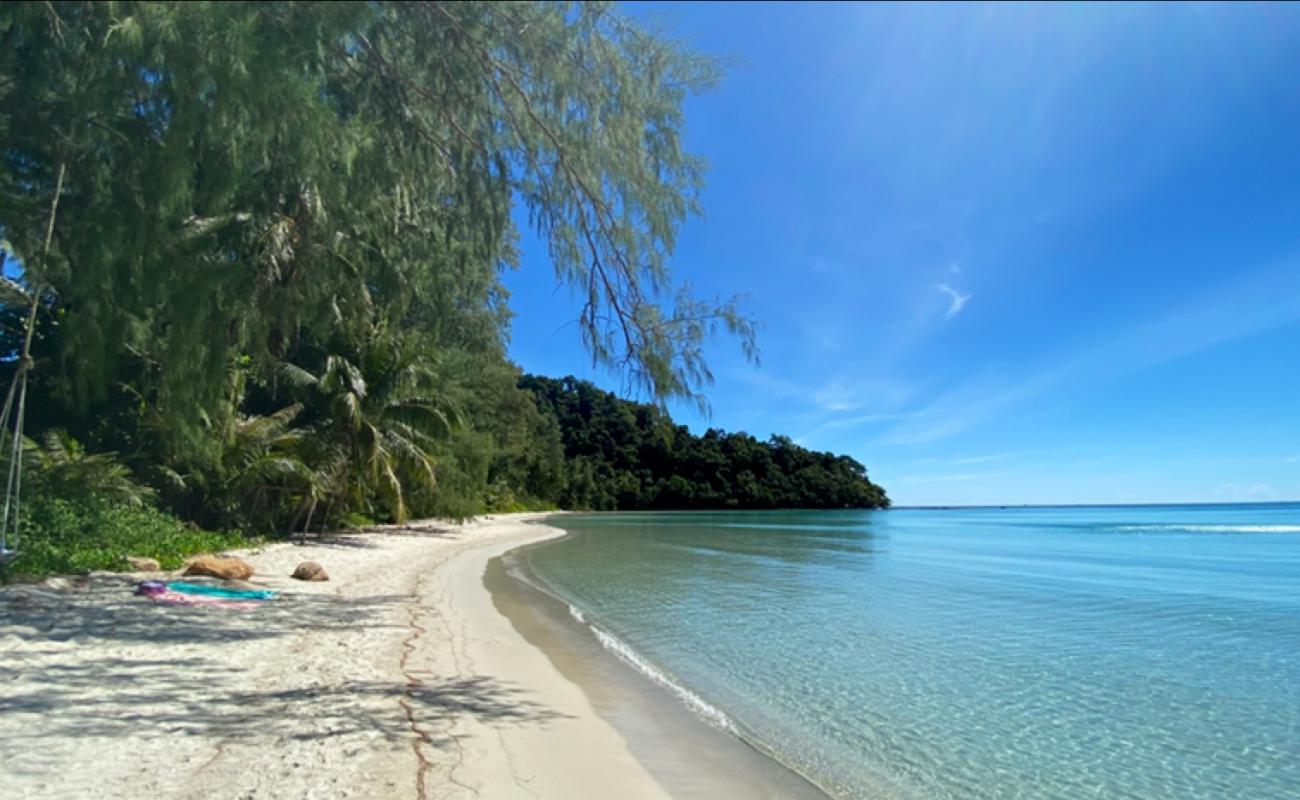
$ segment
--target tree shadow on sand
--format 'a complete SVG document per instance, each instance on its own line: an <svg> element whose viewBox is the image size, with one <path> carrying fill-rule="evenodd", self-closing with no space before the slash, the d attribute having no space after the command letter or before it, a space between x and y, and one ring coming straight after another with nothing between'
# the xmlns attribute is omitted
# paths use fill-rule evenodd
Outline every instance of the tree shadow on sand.
<svg viewBox="0 0 1300 800"><path fill-rule="evenodd" d="M346 632L360 628L399 627L385 618L394 606L411 601L408 595L377 595L347 598L334 595L286 593L252 611L243 613L214 607L160 605L133 594L138 580L132 577L98 575L78 587L58 592L24 585L0 589L0 636L15 635L26 640L81 643L104 642L151 644L188 644L223 643L276 638L309 630Z"/></svg>
<svg viewBox="0 0 1300 800"><path fill-rule="evenodd" d="M406 594L352 598L314 594L287 594L247 614L208 607L162 606L132 595L133 578L96 576L85 589L55 592L17 586L0 591L0 644L4 689L0 694L0 718L31 720L5 733L35 749L44 737L193 735L266 742L323 738L356 732L409 742L412 718L436 731L463 717L496 725L544 724L564 716L529 699L526 690L486 676L389 681L347 679L347 666L278 676L270 689L258 688L267 675L254 664L231 664L229 658L213 658L219 648L278 638L288 647L304 633L337 639L341 649L350 641L343 634L381 626L408 630L394 621L394 608L412 601ZM450 744L434 732L425 739L436 748ZM296 667L291 659L283 659L285 670Z"/></svg>
<svg viewBox="0 0 1300 800"><path fill-rule="evenodd" d="M515 685L484 676L425 681L417 686L401 682L347 681L332 685L258 691L238 688L239 675L202 659L167 661L105 659L89 663L48 667L32 687L0 696L0 714L41 714L42 724L28 727L13 738L174 735L198 735L221 738L302 740L321 739L352 733L372 733L397 741L411 737L411 726L396 704L405 697L422 721L444 724L464 716L495 724L543 724L565 716L526 698L526 692ZM428 740L435 747L448 743L435 735Z"/></svg>
<svg viewBox="0 0 1300 800"><path fill-rule="evenodd" d="M418 537L457 540L464 534L463 530L424 523L415 524L398 524L368 527L353 533L341 533L332 531L323 533L312 532L294 534L289 541L293 544L340 549L373 549L381 546L372 534L381 534L387 537Z"/></svg>

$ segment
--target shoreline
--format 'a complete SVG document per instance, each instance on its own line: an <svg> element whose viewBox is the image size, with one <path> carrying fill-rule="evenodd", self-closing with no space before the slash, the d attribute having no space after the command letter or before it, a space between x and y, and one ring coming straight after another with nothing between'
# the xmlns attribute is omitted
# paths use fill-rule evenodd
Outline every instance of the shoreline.
<svg viewBox="0 0 1300 800"><path fill-rule="evenodd" d="M621 798L669 798L612 725L596 713L584 690L558 672L547 655L525 640L497 610L482 580L488 561L518 546L563 534L560 530L531 523L548 513L494 516L462 525L425 522L298 545L286 543L239 553L258 569L250 583L281 592L281 597L252 612L156 605L130 594L143 575L98 573L64 582L63 588L17 585L0 589L0 739L7 743L0 769L0 793L7 797L157 797L280 798L328 797L467 798L605 797L613 786ZM300 583L286 577L298 562L316 560L331 574L329 583Z"/></svg>
<svg viewBox="0 0 1300 800"><path fill-rule="evenodd" d="M774 757L745 739L722 712L659 672L631 650L576 613L567 601L541 586L526 564L525 552L560 537L549 537L515 547L488 562L484 582L502 616L510 620L520 635L549 657L555 668L585 691L597 712L614 726L636 757L673 798L745 797L755 800L828 800L828 794Z"/></svg>
<svg viewBox="0 0 1300 800"><path fill-rule="evenodd" d="M816 789L773 759L695 716L675 695L625 664L571 618L562 602L505 574L502 557L568 534L543 522L551 513L493 515L463 524L427 521L309 542L235 551L257 568L250 583L282 595L251 612L155 605L132 594L137 581L170 574L105 573L0 588L0 733L7 749L0 765L0 795L27 799L93 795L109 800L149 795L168 798L579 798L616 796L659 800L708 797L825 798ZM287 577L299 561L322 563L332 580L306 584Z"/></svg>

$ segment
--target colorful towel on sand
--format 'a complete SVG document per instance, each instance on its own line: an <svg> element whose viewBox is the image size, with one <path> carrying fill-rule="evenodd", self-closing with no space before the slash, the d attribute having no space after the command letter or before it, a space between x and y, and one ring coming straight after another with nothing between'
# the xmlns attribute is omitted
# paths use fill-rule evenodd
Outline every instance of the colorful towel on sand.
<svg viewBox="0 0 1300 800"><path fill-rule="evenodd" d="M260 590L244 590L226 589L199 584L189 584L177 582L170 585L155 581L144 581L138 585L136 594L148 597L158 603L193 606L205 606L225 609L246 611L258 608L264 600L275 596L275 592L268 592ZM191 591L175 591L178 585ZM248 595L260 595L255 598ZM197 588L199 592L192 592Z"/></svg>
<svg viewBox="0 0 1300 800"><path fill-rule="evenodd" d="M277 596L276 592L268 590L250 590L229 588L207 584L201 584L185 582L167 582L166 589L183 594L210 596L228 599L247 600L268 600L273 599Z"/></svg>
<svg viewBox="0 0 1300 800"><path fill-rule="evenodd" d="M262 605L262 601L256 600L233 600L212 596L184 594L168 590L162 592L149 594L150 599L157 603L192 606L205 606L231 610L249 611L257 609Z"/></svg>

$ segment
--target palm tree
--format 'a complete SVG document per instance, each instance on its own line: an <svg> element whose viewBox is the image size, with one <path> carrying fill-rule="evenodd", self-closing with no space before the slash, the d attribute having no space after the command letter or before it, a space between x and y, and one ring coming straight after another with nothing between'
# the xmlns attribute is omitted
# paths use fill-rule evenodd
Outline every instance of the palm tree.
<svg viewBox="0 0 1300 800"><path fill-rule="evenodd" d="M316 431L321 435L316 462L332 504L400 522L408 518L408 497L416 490L431 490L437 485L434 451L437 440L450 433L456 418L438 392L436 375L431 360L402 338L388 336L379 328L361 345L348 354L330 354L324 358L322 368L315 373L297 365L284 362L278 375L289 385L307 391L306 404L317 409Z"/></svg>
<svg viewBox="0 0 1300 800"><path fill-rule="evenodd" d="M64 429L50 429L45 432L39 445L29 438L24 441L25 458L34 482L59 496L69 496L82 492L86 492L130 505L141 505L155 496L153 490L136 482L130 469L119 461L116 452L90 453Z"/></svg>
<svg viewBox="0 0 1300 800"><path fill-rule="evenodd" d="M287 526L291 533L305 513L325 493L325 480L321 472L312 468L310 438L304 429L294 426L303 410L302 404L290 404L270 414L247 414L239 408L239 399L246 395L247 370L238 368L230 372L227 400L212 412L198 412L207 447L187 449L186 456L152 466L157 483L176 499L186 498L213 516L208 523L226 527L243 527L263 532ZM162 423L156 413L148 421L156 426Z"/></svg>
<svg viewBox="0 0 1300 800"><path fill-rule="evenodd" d="M291 533L306 510L313 507L325 491L325 481L321 473L310 466L306 451L304 430L290 427L303 408L299 404L293 404L269 415L235 415L224 428L225 439L220 465L216 475L219 484L215 488L233 515L247 519L262 519L274 524L293 513L289 525Z"/></svg>

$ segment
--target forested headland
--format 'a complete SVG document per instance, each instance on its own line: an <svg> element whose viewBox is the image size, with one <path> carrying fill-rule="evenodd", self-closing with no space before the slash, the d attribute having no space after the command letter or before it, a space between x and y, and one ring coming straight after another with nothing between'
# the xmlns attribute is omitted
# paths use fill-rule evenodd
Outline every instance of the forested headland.
<svg viewBox="0 0 1300 800"><path fill-rule="evenodd" d="M747 434L710 429L698 437L654 405L629 402L584 381L526 376L521 385L531 392L544 413L556 419L563 443L564 479L555 498L562 507L611 510L666 509L876 508L890 505L884 490L869 480L864 466L848 456L810 451L779 435L762 442Z"/></svg>
<svg viewBox="0 0 1300 800"><path fill-rule="evenodd" d="M718 79L717 63L639 26L605 3L132 3L35 2L0 6L0 256L0 377L9 389L3 463L11 484L22 466L19 570L112 568L124 549L151 549L167 561L235 535L277 535L420 517L534 507L594 508L873 507L888 501L854 460L807 451L778 436L765 443L741 434L692 435L661 410L670 399L701 403L711 377L701 349L714 335L730 335L748 357L756 354L755 327L736 298L705 298L673 279L668 266L682 221L698 212L705 165L682 147L683 102ZM515 218L525 220L546 244L557 279L582 301L576 330L596 365L618 372L645 404L627 402L581 382L526 377L508 360L509 298L499 278L517 263Z"/></svg>

